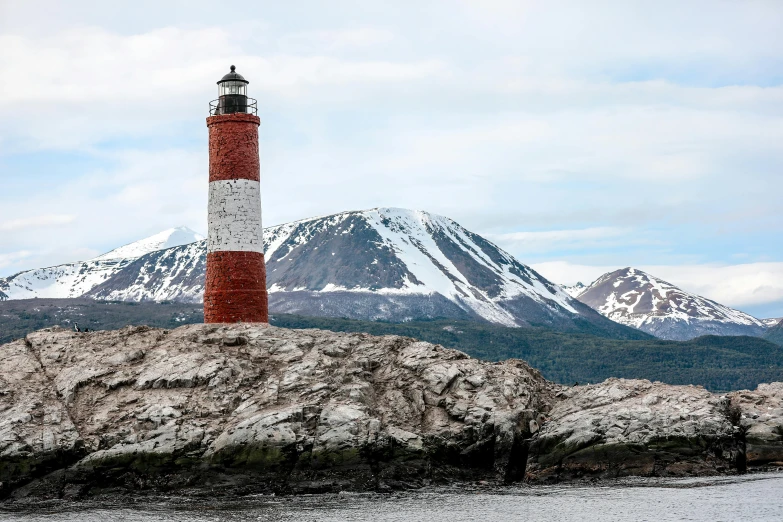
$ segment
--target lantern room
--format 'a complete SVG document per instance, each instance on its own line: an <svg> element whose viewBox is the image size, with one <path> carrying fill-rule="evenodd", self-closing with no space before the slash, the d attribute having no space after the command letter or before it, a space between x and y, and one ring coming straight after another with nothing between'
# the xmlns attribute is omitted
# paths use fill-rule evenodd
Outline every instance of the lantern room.
<svg viewBox="0 0 783 522"><path fill-rule="evenodd" d="M210 115L217 115L237 113L245 113L256 114L256 100L252 99L247 96L247 85L249 82L240 74L236 72L236 66L230 65L230 72L225 75L217 82L218 88L218 99L210 103Z"/></svg>

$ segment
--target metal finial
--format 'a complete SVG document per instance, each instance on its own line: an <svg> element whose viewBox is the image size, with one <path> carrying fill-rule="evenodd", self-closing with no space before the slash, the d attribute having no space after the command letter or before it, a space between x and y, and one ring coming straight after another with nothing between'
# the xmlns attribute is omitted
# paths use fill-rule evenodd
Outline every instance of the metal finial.
<svg viewBox="0 0 783 522"><path fill-rule="evenodd" d="M233 65L231 65L230 68L231 72L235 72L236 67Z"/></svg>

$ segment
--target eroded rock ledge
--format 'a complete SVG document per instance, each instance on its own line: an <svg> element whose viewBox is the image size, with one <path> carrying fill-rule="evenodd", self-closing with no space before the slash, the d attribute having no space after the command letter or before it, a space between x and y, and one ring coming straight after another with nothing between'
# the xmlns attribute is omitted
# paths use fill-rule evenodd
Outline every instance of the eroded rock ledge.
<svg viewBox="0 0 783 522"><path fill-rule="evenodd" d="M189 325L170 331L141 327L87 334L47 328L0 348L0 495L5 498L75 497L102 492L173 491L190 494L284 493L401 488L456 481L487 480L500 482L558 480L589 476L709 474L742 471L746 465L783 461L781 411L783 384L763 385L758 390L717 397L701 388L616 379L596 385L568 388L549 382L523 361L481 362L454 350L408 338L243 325Z"/></svg>

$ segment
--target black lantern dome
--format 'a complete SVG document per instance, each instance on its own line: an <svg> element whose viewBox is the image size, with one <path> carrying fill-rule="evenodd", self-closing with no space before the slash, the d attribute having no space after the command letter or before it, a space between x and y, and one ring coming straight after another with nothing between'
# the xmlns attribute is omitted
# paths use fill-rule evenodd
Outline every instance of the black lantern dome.
<svg viewBox="0 0 783 522"><path fill-rule="evenodd" d="M219 98L210 104L210 114L213 115L237 113L247 113L256 114L256 100L247 97L247 85L249 82L240 74L236 72L236 66L230 65L230 72L226 74L217 82Z"/></svg>
<svg viewBox="0 0 783 522"><path fill-rule="evenodd" d="M237 89L240 88L244 88L249 82L240 74L236 72L236 68L233 64L230 67L230 72L223 76L217 83L221 88L227 88L229 87ZM231 93L236 95L236 92Z"/></svg>

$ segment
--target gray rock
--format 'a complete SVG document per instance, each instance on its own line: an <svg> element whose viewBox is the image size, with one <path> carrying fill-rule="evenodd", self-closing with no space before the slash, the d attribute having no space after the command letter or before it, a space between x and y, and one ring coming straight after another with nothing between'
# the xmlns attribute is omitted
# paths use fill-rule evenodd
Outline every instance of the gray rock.
<svg viewBox="0 0 783 522"><path fill-rule="evenodd" d="M518 463L510 458L517 444L529 437L529 420L547 411L558 388L520 360L494 364L471 359L463 353L411 339L245 325L189 325L170 331L141 327L85 334L55 328L43 330L1 348L0 389L12 390L0 397L0 447L4 461L19 462L17 466L0 466L3 494L59 496L103 488L162 489L213 488L221 484L233 491L307 491L329 489L365 489L419 485L428 480L505 478Z"/></svg>
<svg viewBox="0 0 783 522"><path fill-rule="evenodd" d="M778 382L769 384L760 384L755 391L742 391L730 393L731 400L746 440L747 461L749 465L765 465L770 464L778 467L783 466L783 383Z"/></svg>
<svg viewBox="0 0 783 522"><path fill-rule="evenodd" d="M602 383L590 386L577 386L559 394L560 401L553 408L531 444L528 472L531 479L540 480L564 479L592 475L611 477L630 475L663 476L701 475L743 469L743 447L738 428L731 422L729 399L711 394L700 386L674 386L642 380L609 379Z"/></svg>
<svg viewBox="0 0 783 522"><path fill-rule="evenodd" d="M104 491L178 491L191 494L381 490L469 480L516 481L563 480L587 476L711 474L744 470L746 437L750 464L780 461L782 383L761 386L755 391L716 396L699 387L668 385L635 380L611 379L597 385L568 388L551 383L521 360L487 363L453 350L403 337L286 329L256 325L199 325L184 326L172 331L141 327L85 334L57 328L38 331L21 340L0 347L0 495L16 499L27 496L76 498Z"/></svg>

